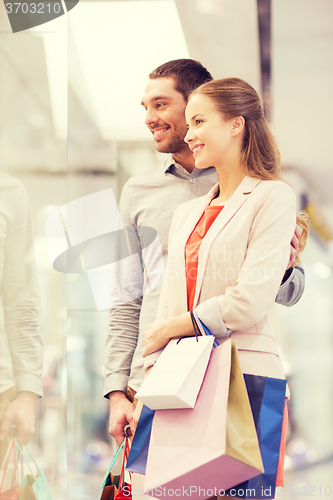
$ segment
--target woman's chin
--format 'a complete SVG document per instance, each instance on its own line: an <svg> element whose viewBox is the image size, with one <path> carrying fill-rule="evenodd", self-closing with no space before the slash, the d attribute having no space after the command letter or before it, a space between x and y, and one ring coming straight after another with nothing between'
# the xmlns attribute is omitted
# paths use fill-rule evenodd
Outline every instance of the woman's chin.
<svg viewBox="0 0 333 500"><path fill-rule="evenodd" d="M198 158L196 159L195 160L195 167L199 169L203 169L208 167L209 165L206 164L206 162L204 162Z"/></svg>

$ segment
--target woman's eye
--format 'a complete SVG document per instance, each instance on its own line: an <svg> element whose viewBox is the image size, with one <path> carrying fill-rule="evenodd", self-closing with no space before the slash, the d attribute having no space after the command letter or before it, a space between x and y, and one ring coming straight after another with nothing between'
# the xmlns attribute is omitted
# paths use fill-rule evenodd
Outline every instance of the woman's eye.
<svg viewBox="0 0 333 500"><path fill-rule="evenodd" d="M196 121L196 125L198 125L203 122L203 120L197 119Z"/></svg>

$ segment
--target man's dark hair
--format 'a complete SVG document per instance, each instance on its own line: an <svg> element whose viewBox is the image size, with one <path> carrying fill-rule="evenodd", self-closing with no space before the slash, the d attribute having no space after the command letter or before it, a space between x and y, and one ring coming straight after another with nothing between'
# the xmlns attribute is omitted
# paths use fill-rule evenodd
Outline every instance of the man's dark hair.
<svg viewBox="0 0 333 500"><path fill-rule="evenodd" d="M175 89L183 95L186 103L191 92L204 83L211 81L213 78L209 71L198 61L191 59L176 59L163 64L150 73L149 78L152 79L167 77L172 77L175 81Z"/></svg>

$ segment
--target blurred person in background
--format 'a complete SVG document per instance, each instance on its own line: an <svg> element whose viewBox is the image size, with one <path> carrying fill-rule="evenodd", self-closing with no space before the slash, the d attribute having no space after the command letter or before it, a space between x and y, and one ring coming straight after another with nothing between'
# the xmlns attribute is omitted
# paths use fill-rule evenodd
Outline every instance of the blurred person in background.
<svg viewBox="0 0 333 500"><path fill-rule="evenodd" d="M15 435L20 445L26 445L35 430L35 402L42 394L42 385L41 381L43 346L41 332L41 311L40 296L35 259L31 215L26 190L19 181L0 171L0 271L1 293L0 320L0 462L3 462L11 438Z"/></svg>
<svg viewBox="0 0 333 500"><path fill-rule="evenodd" d="M214 167L196 169L192 152L184 140L187 130L185 111L189 94L202 84L212 80L211 74L197 61L190 59L180 59L165 63L154 70L149 76L149 82L145 90L141 104L146 111L145 123L152 133L158 151L167 154L166 159L149 170L130 179L123 188L119 207L122 220L124 226L147 226L156 229L161 244L163 257L166 263L169 229L174 211L180 204L206 194L217 183L217 174ZM122 442L124 435L124 427L129 423L134 431L133 416L136 401L134 397L144 377L143 362L142 355L144 351L143 332L155 321L161 286L143 296L110 309L106 350L106 354L104 396L109 398L110 406L109 433L116 439L117 445ZM299 247L300 229L296 228L291 244L291 250L289 263L276 298L277 302L290 307L298 301L304 291L304 271L301 265L295 263Z"/></svg>

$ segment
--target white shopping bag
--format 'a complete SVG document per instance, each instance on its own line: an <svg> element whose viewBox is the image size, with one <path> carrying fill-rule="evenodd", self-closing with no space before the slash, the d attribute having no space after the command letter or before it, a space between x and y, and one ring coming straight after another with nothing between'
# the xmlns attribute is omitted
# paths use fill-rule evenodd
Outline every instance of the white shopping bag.
<svg viewBox="0 0 333 500"><path fill-rule="evenodd" d="M131 476L131 492L132 500L151 500L152 498L153 497L144 494L144 484L145 476L141 474L136 473L132 473Z"/></svg>
<svg viewBox="0 0 333 500"><path fill-rule="evenodd" d="M171 409L194 408L205 374L209 361L215 337L211 336L200 336L196 338L191 337L170 341L158 359L136 394L136 398L152 410L161 409Z"/></svg>

